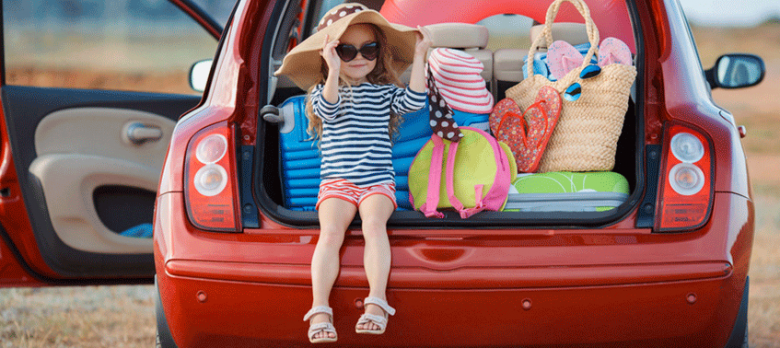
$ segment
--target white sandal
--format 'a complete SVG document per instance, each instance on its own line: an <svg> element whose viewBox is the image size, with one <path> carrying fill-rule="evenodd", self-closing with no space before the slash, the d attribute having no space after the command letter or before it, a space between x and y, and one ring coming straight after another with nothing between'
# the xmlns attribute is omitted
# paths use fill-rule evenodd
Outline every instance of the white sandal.
<svg viewBox="0 0 780 348"><path fill-rule="evenodd" d="M370 334L379 335L384 333L385 331L388 320L388 315L395 315L395 309L389 306L386 301L375 297L367 297L364 301L364 306L371 304L378 306L384 311L384 316L379 316L371 314L365 313L360 317L356 325L356 333L361 334ZM358 328L357 325L363 325L373 323L380 327L378 330L367 330Z"/></svg>
<svg viewBox="0 0 780 348"><path fill-rule="evenodd" d="M311 343L320 343L337 342L337 334L332 322L333 322L333 312L331 307L323 306L317 306L310 309L304 317L303 321L308 321L314 314L324 313L329 315L330 321L310 325L308 331L308 338ZM314 335L321 331L324 332L326 336L319 338L314 338ZM328 333L333 333L335 337L329 337Z"/></svg>

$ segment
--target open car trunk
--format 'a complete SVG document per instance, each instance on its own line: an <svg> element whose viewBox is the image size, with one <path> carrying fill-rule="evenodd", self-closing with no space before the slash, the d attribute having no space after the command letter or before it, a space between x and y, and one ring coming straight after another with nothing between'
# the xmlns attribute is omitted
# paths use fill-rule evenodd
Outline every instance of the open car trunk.
<svg viewBox="0 0 780 348"><path fill-rule="evenodd" d="M625 177L629 185L629 196L623 203L612 209L600 211L578 211L577 205L567 207L563 211L503 211L497 212L483 211L467 219L461 219L456 211L444 211L445 219L428 219L421 212L398 209L391 217L387 225L394 227L410 228L463 227L483 227L518 226L539 227L570 226L593 227L612 223L622 218L640 201L642 190L636 187L641 187L643 179L640 171L643 167L641 154L637 148L636 139L643 139L638 129L636 108L631 102L618 145L615 167L612 171ZM318 225L317 211L309 211L293 210L285 206L284 187L281 177L281 165L279 141L279 127L274 123L260 122L261 133L259 137L257 150L260 151L262 175L256 177L259 190L258 195L261 208L271 217L284 224L303 227Z"/></svg>
<svg viewBox="0 0 780 348"><path fill-rule="evenodd" d="M613 224L625 217L640 203L645 189L644 136L643 117L641 113L642 93L640 80L642 73L641 38L635 35L637 78L632 91L618 144L613 172L627 180L627 197L623 196L624 201L609 209L592 209L581 206L575 201L564 204L546 203L548 207L555 204L563 208L557 211L548 209L523 211L503 211L498 212L484 211L464 220L454 211L444 211L445 219L426 218L421 212L399 207L387 222L390 229L487 228L513 227L518 228L591 228ZM318 226L317 212L310 208L304 209L289 204L289 178L285 178L285 163L290 160L281 155L287 150L281 145L284 136L290 132L290 127L295 127L299 133L301 125L269 122L259 116L257 143L258 161L254 177L255 197L262 212L279 223L300 228L312 228ZM269 77L269 89L274 93L268 104L283 109L290 98L299 97L307 93L282 78ZM504 97L506 90L518 83L503 81L496 76L486 84L497 102ZM275 45L269 64L272 71L281 64L287 46ZM274 33L289 32L285 25L293 25L282 19ZM318 8L310 11L303 25L317 16ZM535 194L536 199L553 199L553 195ZM316 190L317 177L309 185L309 190ZM309 151L318 151L315 144ZM293 109L287 105L288 113Z"/></svg>

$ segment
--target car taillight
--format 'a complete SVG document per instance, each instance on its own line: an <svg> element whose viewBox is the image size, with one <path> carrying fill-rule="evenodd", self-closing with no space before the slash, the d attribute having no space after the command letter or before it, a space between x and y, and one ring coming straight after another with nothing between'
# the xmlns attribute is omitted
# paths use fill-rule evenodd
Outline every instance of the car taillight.
<svg viewBox="0 0 780 348"><path fill-rule="evenodd" d="M237 221L240 221L236 215L237 188L235 184L235 152L230 129L225 122L201 130L194 136L188 146L185 163L185 198L189 219L196 226L201 229L216 231L238 231Z"/></svg>
<svg viewBox="0 0 780 348"><path fill-rule="evenodd" d="M661 175L662 187L659 203L659 214L657 222L657 230L664 231L678 231L697 227L703 225L707 220L711 206L713 169L711 155L711 145L707 138L698 131L679 125L673 125L667 129L666 137L667 141Z"/></svg>

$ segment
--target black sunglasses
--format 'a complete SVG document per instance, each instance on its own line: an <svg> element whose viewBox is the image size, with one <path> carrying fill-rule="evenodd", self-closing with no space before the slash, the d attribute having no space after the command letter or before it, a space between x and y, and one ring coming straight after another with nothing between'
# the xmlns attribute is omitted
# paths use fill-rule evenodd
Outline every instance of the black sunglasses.
<svg viewBox="0 0 780 348"><path fill-rule="evenodd" d="M340 44L335 47L337 53L341 60L345 62L349 62L356 58L358 52L367 60L372 61L378 57L379 51L379 46L378 42L371 42L365 44L359 49L352 45L344 44Z"/></svg>

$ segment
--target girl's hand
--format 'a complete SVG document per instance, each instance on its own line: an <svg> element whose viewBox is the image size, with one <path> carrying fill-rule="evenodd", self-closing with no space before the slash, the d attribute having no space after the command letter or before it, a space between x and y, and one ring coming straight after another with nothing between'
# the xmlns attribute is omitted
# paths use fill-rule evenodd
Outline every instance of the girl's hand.
<svg viewBox="0 0 780 348"><path fill-rule="evenodd" d="M428 29L418 25L417 28L419 31L417 38L415 50L415 56L419 56L424 57L427 55L429 49L432 45L431 35Z"/></svg>
<svg viewBox="0 0 780 348"><path fill-rule="evenodd" d="M414 91L420 93L426 93L425 72L425 59L427 56L428 50L432 45L431 35L427 28L417 26L419 33L417 36L417 40L415 48L415 53L413 61L409 85L409 88Z"/></svg>
<svg viewBox="0 0 780 348"><path fill-rule="evenodd" d="M337 77L340 71L341 60L336 52L335 48L339 43L338 39L332 41L328 41L330 36L326 35L324 40L324 44L323 48L320 52L320 54L324 59L329 69L329 74L335 74Z"/></svg>

